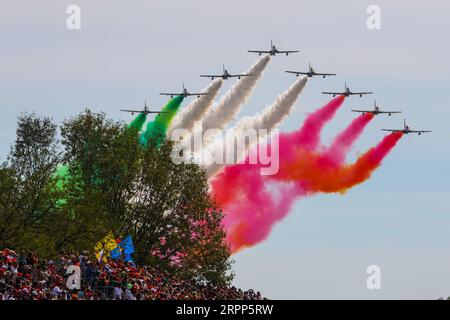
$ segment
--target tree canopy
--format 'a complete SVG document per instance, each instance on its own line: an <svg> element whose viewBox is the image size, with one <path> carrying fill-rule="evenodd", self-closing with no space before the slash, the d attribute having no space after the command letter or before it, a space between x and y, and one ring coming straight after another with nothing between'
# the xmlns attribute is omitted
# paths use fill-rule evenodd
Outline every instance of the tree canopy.
<svg viewBox="0 0 450 320"><path fill-rule="evenodd" d="M230 270L230 254L221 225L222 213L209 196L207 179L203 168L195 164L175 164L171 158L173 142L167 141L161 142L160 137L150 138L145 146L140 143L138 129L107 119L105 115L86 110L81 114L65 121L60 127L60 136L57 126L48 118L26 113L19 117L16 140L7 159L0 167L0 246L36 251L42 256L51 257L63 251L93 250L94 244L111 231L117 236L132 236L136 251L134 257L138 263L166 269L186 277L217 283L228 283L232 277Z"/></svg>

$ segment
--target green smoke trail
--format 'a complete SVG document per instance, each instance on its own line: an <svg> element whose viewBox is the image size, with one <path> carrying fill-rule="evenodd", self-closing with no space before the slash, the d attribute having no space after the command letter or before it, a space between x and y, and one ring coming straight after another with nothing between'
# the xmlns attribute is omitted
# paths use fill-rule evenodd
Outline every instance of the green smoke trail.
<svg viewBox="0 0 450 320"><path fill-rule="evenodd" d="M63 188L64 183L64 179L68 178L69 172L68 165L64 165L60 164L57 168L55 173L55 177L58 179L56 185L57 189L60 190ZM128 124L128 128L134 128L138 130L139 131L141 131L146 121L147 115L143 113L140 113L132 122Z"/></svg>
<svg viewBox="0 0 450 320"><path fill-rule="evenodd" d="M143 113L141 113L127 126L130 128L134 128L138 130L139 131L141 131L146 121L147 115Z"/></svg>
<svg viewBox="0 0 450 320"><path fill-rule="evenodd" d="M60 164L56 169L54 176L57 179L56 184L56 189L59 190L63 190L65 182L69 176L69 169L67 165L64 165ZM57 202L58 207L67 203L67 199L59 199Z"/></svg>
<svg viewBox="0 0 450 320"><path fill-rule="evenodd" d="M57 189L62 189L62 188L64 184L64 180L67 176L68 178L69 170L69 169L67 165L63 165L59 164L56 170L55 176L58 180L56 184Z"/></svg>
<svg viewBox="0 0 450 320"><path fill-rule="evenodd" d="M154 121L148 123L145 132L141 134L140 141L142 145L147 146L150 138L155 139L155 144L159 145L163 142L166 137L166 132L172 121L174 117L178 111L184 99L184 96L176 96L167 103L162 109L163 113L157 115Z"/></svg>
<svg viewBox="0 0 450 320"><path fill-rule="evenodd" d="M171 111L171 113L164 113L164 117L158 118L159 116L151 123L156 123L150 127L153 127L151 128L163 125L167 130L167 128L180 105L183 99L182 97L177 105L170 104L170 102L166 105L165 110L167 112ZM66 181L69 177L69 166L60 164L57 168L55 174L55 178L57 179L56 186L57 190L62 190ZM147 115L141 112L132 122L128 124L127 128L133 128L139 131L141 131L143 128L147 118ZM66 199L59 199L58 204L62 205L66 203ZM176 98L171 100L175 100Z"/></svg>

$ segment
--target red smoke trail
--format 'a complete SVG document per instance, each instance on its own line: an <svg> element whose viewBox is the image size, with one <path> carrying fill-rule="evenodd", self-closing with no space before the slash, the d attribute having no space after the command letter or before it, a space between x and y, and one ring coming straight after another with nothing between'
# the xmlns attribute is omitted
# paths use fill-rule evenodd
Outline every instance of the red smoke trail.
<svg viewBox="0 0 450 320"><path fill-rule="evenodd" d="M336 112L345 100L345 96L338 96L325 105L308 116L300 129L292 133L284 134L280 134L279 141L279 149L280 161L295 161L295 148L292 146L301 146L306 149L313 150L319 145L321 132L326 123L332 119ZM239 194L252 187L250 181L255 181L255 177L259 177L260 169L262 165L258 164L249 164L248 156L243 163L227 167L211 181L216 199L220 204L225 205L229 202L239 198ZM251 179L247 178L252 175Z"/></svg>
<svg viewBox="0 0 450 320"><path fill-rule="evenodd" d="M266 239L274 225L288 214L295 200L300 196L308 195L319 192L344 192L354 186L367 180L380 165L383 159L396 144L401 137L402 133L394 133L387 136L375 147L363 154L354 164L348 165L342 164L346 154L354 142L360 135L373 116L362 116L353 121L334 141L331 147L325 150L316 150L320 143L319 134L326 122L330 120L343 101L343 97L339 97L309 116L300 130L280 136L280 170L275 176L260 176L261 165L254 165L246 163L226 167L215 179L211 181L212 194L225 213L223 223L232 252L236 252L246 247L252 246Z"/></svg>
<svg viewBox="0 0 450 320"><path fill-rule="evenodd" d="M269 177L277 180L288 181L303 181L303 188L312 193L320 192L327 193L344 192L353 187L367 180L380 165L385 156L391 151L403 135L402 133L393 133L388 135L376 146L372 148L358 158L354 164L348 165L347 164L336 166L327 161L323 161L325 155L303 151L299 152L297 161L289 164L283 169L283 175L278 175Z"/></svg>
<svg viewBox="0 0 450 320"><path fill-rule="evenodd" d="M307 117L301 129L293 133L280 135L280 147L284 147L289 148L290 145L300 145L307 150L313 150L318 147L320 140L320 134L325 124L331 120L339 108L345 100L345 96L338 96L330 101L329 103L314 112ZM285 155L280 148L280 154ZM289 153L289 150L284 150Z"/></svg>
<svg viewBox="0 0 450 320"><path fill-rule="evenodd" d="M374 114L366 114L358 117L351 122L350 125L335 138L331 146L324 151L314 150L310 150L309 147L304 148L302 144L291 145L287 146L285 142L280 139L280 150L283 148L290 148L290 151L284 151L290 154L288 158L284 157L284 153L280 151L280 165L280 169L277 175L270 177L274 179L285 181L297 181L311 175L321 176L321 172L316 173L316 170L327 172L341 168L345 159L346 155L359 137L369 122L374 118Z"/></svg>
<svg viewBox="0 0 450 320"><path fill-rule="evenodd" d="M239 195L240 201L234 201L224 208L225 216L222 222L223 226L227 232L227 240L230 245L230 249L234 253L246 247L250 247L266 239L275 223L285 217L290 211L295 199L303 193L300 188L296 188L288 184L269 185L261 176L252 175L248 178L253 184L251 188L246 189Z"/></svg>
<svg viewBox="0 0 450 320"><path fill-rule="evenodd" d="M339 165L343 163L346 155L353 146L356 141L361 135L364 129L375 116L371 113L361 115L353 120L349 126L335 138L332 144L328 149L326 153L327 160L334 164Z"/></svg>

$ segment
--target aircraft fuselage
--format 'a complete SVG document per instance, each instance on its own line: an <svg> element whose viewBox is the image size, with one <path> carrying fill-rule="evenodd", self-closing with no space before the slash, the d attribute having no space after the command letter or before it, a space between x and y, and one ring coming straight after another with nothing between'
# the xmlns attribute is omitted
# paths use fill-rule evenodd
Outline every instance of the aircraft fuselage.
<svg viewBox="0 0 450 320"><path fill-rule="evenodd" d="M226 70L224 70L224 75L223 73L222 79L227 80L230 76L229 72Z"/></svg>

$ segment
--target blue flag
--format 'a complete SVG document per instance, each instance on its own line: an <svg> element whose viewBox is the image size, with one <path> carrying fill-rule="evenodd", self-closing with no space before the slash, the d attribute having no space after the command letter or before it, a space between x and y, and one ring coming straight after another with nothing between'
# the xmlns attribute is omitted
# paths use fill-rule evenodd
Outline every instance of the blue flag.
<svg viewBox="0 0 450 320"><path fill-rule="evenodd" d="M135 252L131 236L129 235L119 243L117 247L113 250L110 253L111 258L116 259L120 259L121 255L123 254L125 263L126 262L131 261L133 261L131 255Z"/></svg>
<svg viewBox="0 0 450 320"><path fill-rule="evenodd" d="M110 256L112 259L117 260L119 259L121 255L121 251L122 251L120 247L118 245L116 248L111 251L110 252Z"/></svg>
<svg viewBox="0 0 450 320"><path fill-rule="evenodd" d="M132 239L130 235L129 234L120 244L120 245L123 249L124 258L125 262L132 261L131 253L132 254L135 252Z"/></svg>

